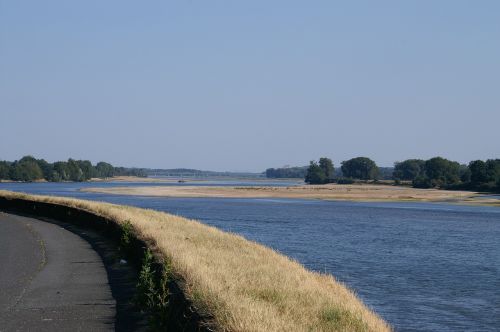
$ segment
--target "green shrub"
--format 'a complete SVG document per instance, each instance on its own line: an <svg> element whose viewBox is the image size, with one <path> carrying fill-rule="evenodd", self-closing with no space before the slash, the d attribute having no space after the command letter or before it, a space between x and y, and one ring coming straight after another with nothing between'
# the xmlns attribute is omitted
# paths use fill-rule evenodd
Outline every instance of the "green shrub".
<svg viewBox="0 0 500 332"><path fill-rule="evenodd" d="M355 180L351 178L343 177L342 178L338 178L336 181L337 184L351 184L355 183Z"/></svg>
<svg viewBox="0 0 500 332"><path fill-rule="evenodd" d="M419 176L412 181L412 186L416 188L431 188L432 186L430 179L424 176Z"/></svg>
<svg viewBox="0 0 500 332"><path fill-rule="evenodd" d="M131 223L130 220L126 220L121 226L121 234L119 248L120 253L125 257L128 256L131 252L131 248L130 244L133 237L133 228Z"/></svg>
<svg viewBox="0 0 500 332"><path fill-rule="evenodd" d="M169 264L165 263L159 277L155 272L153 266L154 262L154 258L152 253L149 249L145 252L137 286L136 287L137 291L135 299L135 303L145 312L149 315L149 322L150 328L154 331L163 331L167 325L169 313L168 298L169 296L168 285L170 269Z"/></svg>

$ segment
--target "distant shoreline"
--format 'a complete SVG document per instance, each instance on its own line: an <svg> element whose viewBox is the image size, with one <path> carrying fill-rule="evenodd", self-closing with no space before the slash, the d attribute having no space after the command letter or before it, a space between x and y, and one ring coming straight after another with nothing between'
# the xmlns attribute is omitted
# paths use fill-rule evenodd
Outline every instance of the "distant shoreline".
<svg viewBox="0 0 500 332"><path fill-rule="evenodd" d="M221 177L202 178L194 177L155 177L147 176L149 177L129 176L113 176L115 177L99 178L92 178L83 182L127 182L142 183L140 182L149 183L164 183L193 182L197 183L207 181L232 181L236 180L258 182L296 182L298 184L304 181L297 178L253 178ZM49 183L47 182L56 183L58 182L63 183L77 183L80 181L48 181L44 179L37 180L31 181L31 183ZM20 181L0 179L0 183L30 183L30 181Z"/></svg>
<svg viewBox="0 0 500 332"><path fill-rule="evenodd" d="M92 178L88 180L84 181L48 181L44 179L35 180L30 182L31 181L18 181L12 180L0 179L0 183L80 183L97 182L95 183L104 182L142 182L175 183L179 181L177 179L155 178L146 177L130 176L114 176L116 177L100 178Z"/></svg>
<svg viewBox="0 0 500 332"><path fill-rule="evenodd" d="M358 184L348 185L328 184L326 185L307 185L286 187L258 186L239 187L231 186L159 186L151 187L131 186L108 188L93 187L80 189L81 191L88 192L124 195L193 198L209 198L213 197L224 198L281 198L312 199L368 202L372 201L393 202L439 202L493 206L500 206L500 200L493 198L477 198L481 193L466 191L456 191L432 189L419 189L407 187L370 184Z"/></svg>
<svg viewBox="0 0 500 332"><path fill-rule="evenodd" d="M92 178L88 181L86 182L160 182L158 183L164 182L169 183L173 182L177 182L177 180L169 179L160 179L147 177L129 176L114 176L116 177L102 178Z"/></svg>

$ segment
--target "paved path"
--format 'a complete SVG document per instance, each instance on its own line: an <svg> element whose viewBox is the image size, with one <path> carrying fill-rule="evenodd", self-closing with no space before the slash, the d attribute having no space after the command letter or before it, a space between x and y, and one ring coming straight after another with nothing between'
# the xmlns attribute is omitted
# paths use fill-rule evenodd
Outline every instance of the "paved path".
<svg viewBox="0 0 500 332"><path fill-rule="evenodd" d="M126 322L119 327L116 323L117 311L117 302L113 296L112 287L108 281L108 274L101 258L86 240L58 225L40 220L7 214L0 212L0 331L92 331L135 330L134 326Z"/></svg>

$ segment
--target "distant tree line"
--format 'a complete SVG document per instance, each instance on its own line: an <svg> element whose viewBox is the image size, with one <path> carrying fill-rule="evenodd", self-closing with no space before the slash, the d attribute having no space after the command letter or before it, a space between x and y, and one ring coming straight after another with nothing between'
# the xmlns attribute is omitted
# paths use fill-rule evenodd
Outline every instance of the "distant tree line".
<svg viewBox="0 0 500 332"><path fill-rule="evenodd" d="M440 157L435 157L428 160L410 159L395 163L394 168L386 167L378 167L374 161L366 157L356 157L341 163L340 171L334 169L332 160L328 158L320 158L319 162L311 161L309 166L306 170L305 182L311 184L338 183L345 184L363 181L386 179L394 179L397 184L409 181L414 188L432 188L455 189L496 192L500 192L500 159L476 160L466 165Z"/></svg>
<svg viewBox="0 0 500 332"><path fill-rule="evenodd" d="M388 168L383 168L384 172L381 172L379 168L374 161L366 157L361 157L353 158L349 160L341 162L340 170L336 170L331 159L325 157L321 157L318 162L314 161L311 161L306 173L305 182L311 184L323 184L337 182L335 183L346 184L353 183L357 180L379 180L382 174L385 179Z"/></svg>
<svg viewBox="0 0 500 332"><path fill-rule="evenodd" d="M141 176L146 176L140 169L117 167L105 162L100 162L93 166L89 160L80 160L68 159L68 161L58 161L51 164L43 159L37 159L31 156L26 156L13 162L5 161L0 161L0 180L6 180L30 182L40 180L44 180L52 182L69 181L80 182L89 180L92 178L107 178L120 175Z"/></svg>
<svg viewBox="0 0 500 332"><path fill-rule="evenodd" d="M303 166L301 167L294 167L272 168L268 168L265 172L267 178L305 178L307 171L308 166Z"/></svg>
<svg viewBox="0 0 500 332"><path fill-rule="evenodd" d="M208 171L202 170L181 168L169 169L154 169L142 168L136 170L142 171L145 175L150 176L180 177L204 178L209 177L227 177L250 178L254 178L261 177L265 176L265 172L258 173L246 172L228 172Z"/></svg>
<svg viewBox="0 0 500 332"><path fill-rule="evenodd" d="M400 162L395 163L393 176L396 181L411 181L413 186L417 188L432 188L459 189L483 191L500 191L500 159L489 159L485 161L479 160L472 161L467 165L463 165L455 161L451 161L441 157L435 157L428 160L410 159Z"/></svg>
<svg viewBox="0 0 500 332"><path fill-rule="evenodd" d="M333 182L352 183L355 179L366 180L392 180L394 167L378 167L371 159L364 157L360 157L349 160L342 163L340 168L334 168L331 159L322 157L319 162L312 161L309 166L274 168L268 168L265 172L265 176L268 178L308 178L308 181L312 181L316 183L326 183ZM327 170L327 165L331 163L332 171ZM323 174L321 171L321 167L317 168L321 163L323 166Z"/></svg>

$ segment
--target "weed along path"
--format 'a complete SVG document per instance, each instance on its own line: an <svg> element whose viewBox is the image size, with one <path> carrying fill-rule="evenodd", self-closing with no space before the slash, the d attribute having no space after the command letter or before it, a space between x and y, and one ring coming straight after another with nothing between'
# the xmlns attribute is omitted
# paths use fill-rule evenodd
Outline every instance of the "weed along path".
<svg viewBox="0 0 500 332"><path fill-rule="evenodd" d="M104 262L108 259L99 255L93 247L104 247L91 233L83 233L84 239L78 235L79 230L73 229L69 230L53 223L4 213L0 213L0 331L92 331L137 330L138 326L133 323L134 315L124 320L119 318L126 316L120 301L126 291L125 280L121 280L121 286L109 282L117 267L109 267L107 272Z"/></svg>

